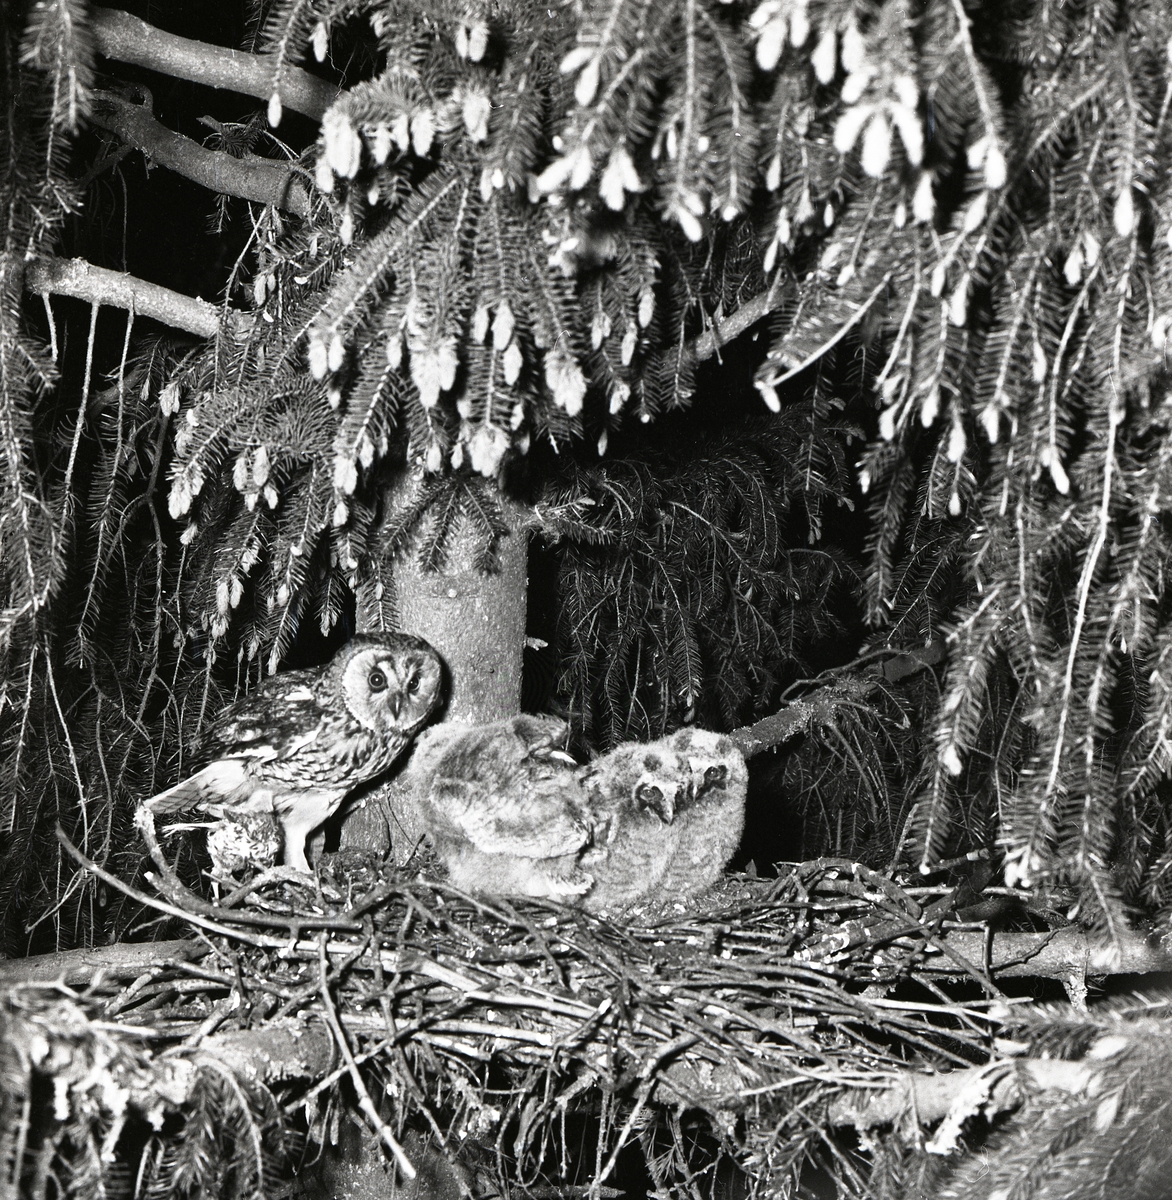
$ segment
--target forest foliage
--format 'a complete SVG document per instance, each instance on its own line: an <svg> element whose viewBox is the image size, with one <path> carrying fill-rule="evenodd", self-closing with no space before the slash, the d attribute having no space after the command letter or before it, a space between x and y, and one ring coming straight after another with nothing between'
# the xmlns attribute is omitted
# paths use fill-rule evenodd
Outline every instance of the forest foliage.
<svg viewBox="0 0 1172 1200"><path fill-rule="evenodd" d="M698 717L727 725L765 714L808 666L809 642L868 624L874 641L905 648L949 637L940 695L925 711L932 744L917 782L902 848L926 868L976 840L997 841L1009 882L1070 881L1093 925L1118 929L1129 906L1166 912L1172 876L1165 793L1172 706L1172 651L1165 580L1170 494L1165 349L1172 318L1172 198L1168 192L1171 12L1160 2L965 5L961 0L579 0L551 5L521 0L286 0L248 8L240 44L267 57L272 91L201 134L221 154L281 161L311 196L306 216L229 200L217 213L236 256L221 272L222 332L203 342L78 308L25 293L38 257L69 252L115 267L122 146L97 126L96 105L120 88L116 51L96 52L104 11L78 0L45 0L0 11L4 112L0 133L0 433L4 454L0 516L0 704L9 938L24 944L42 921L60 944L108 932L104 894L56 857L55 823L100 862L131 845L129 802L176 778L200 723L237 687L295 655L299 630L333 630L352 605L393 623L393 560L411 531L427 527L439 558L451 516L492 540L502 534L498 487L532 506L562 565L562 690L600 741ZM743 311L769 316L753 379L765 426L727 440L662 472L643 452L654 422L693 403L696 363L715 351L722 322ZM289 78L306 68L341 88L317 124L294 114ZM854 566L829 517L863 503L863 549ZM436 504L414 505L408 525L389 499L406 472ZM858 577L859 612L844 619L840 596Z"/></svg>

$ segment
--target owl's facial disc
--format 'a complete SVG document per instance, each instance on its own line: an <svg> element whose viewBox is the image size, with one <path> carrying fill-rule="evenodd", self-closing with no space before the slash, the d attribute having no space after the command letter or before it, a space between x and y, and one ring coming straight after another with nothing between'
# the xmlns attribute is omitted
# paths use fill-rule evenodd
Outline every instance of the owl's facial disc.
<svg viewBox="0 0 1172 1200"><path fill-rule="evenodd" d="M380 729L391 723L386 716L387 710L398 703L397 686L394 664L385 649L372 647L355 654L346 665L342 678L342 692L345 703L352 716L368 729Z"/></svg>
<svg viewBox="0 0 1172 1200"><path fill-rule="evenodd" d="M410 650L401 655L398 664L403 714L400 724L406 728L416 728L426 720L436 708L441 700L442 676L439 660L433 653Z"/></svg>
<svg viewBox="0 0 1172 1200"><path fill-rule="evenodd" d="M425 723L440 700L443 667L437 655L422 644L394 645L394 639L388 639L389 644L382 642L356 646L342 669L341 690L345 704L352 717L367 729L376 732L412 733Z"/></svg>

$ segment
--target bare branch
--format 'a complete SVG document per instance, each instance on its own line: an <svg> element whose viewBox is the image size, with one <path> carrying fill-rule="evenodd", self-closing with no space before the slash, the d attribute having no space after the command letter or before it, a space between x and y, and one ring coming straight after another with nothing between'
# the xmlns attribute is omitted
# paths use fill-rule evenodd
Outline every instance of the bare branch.
<svg viewBox="0 0 1172 1200"><path fill-rule="evenodd" d="M197 142L169 129L154 118L147 108L105 91L95 95L90 116L95 124L114 133L161 165L214 191L265 204L272 204L297 216L307 216L310 210L310 195L306 180L287 164L251 155L241 158L206 149Z"/></svg>
<svg viewBox="0 0 1172 1200"><path fill-rule="evenodd" d="M327 1026L319 1020L274 1019L260 1027L216 1033L204 1039L199 1047L203 1053L213 1055L240 1078L272 1084L294 1078L317 1079L328 1073L336 1057L336 1044Z"/></svg>
<svg viewBox="0 0 1172 1200"><path fill-rule="evenodd" d="M842 705L864 703L880 684L880 677L853 676L845 673L835 681L795 700L787 701L783 708L753 724L733 730L729 735L746 758L779 745L822 724L834 725Z"/></svg>
<svg viewBox="0 0 1172 1200"><path fill-rule="evenodd" d="M743 304L730 315L722 319L713 321L710 328L695 338L692 344L692 352L697 362L710 358L722 347L732 341L779 306L783 295L778 276L768 289Z"/></svg>
<svg viewBox="0 0 1172 1200"><path fill-rule="evenodd" d="M1039 1059L1001 1059L974 1068L934 1074L912 1070L892 1076L887 1087L849 1089L832 1101L828 1115L830 1124L865 1129L897 1122L910 1113L921 1127L940 1121L977 1089L984 1091L983 1109L991 1116L1020 1106L1027 1090L1038 1089L1083 1093L1094 1077L1094 1070L1083 1062ZM238 1076L272 1083L291 1078L317 1078L329 1071L334 1059L334 1041L321 1021L287 1020L270 1023L263 1028L214 1034L203 1041L200 1049L217 1057ZM723 1095L718 1084L708 1090L709 1097Z"/></svg>
<svg viewBox="0 0 1172 1200"><path fill-rule="evenodd" d="M982 1108L989 1117L1020 1105L1027 1087L1077 1093L1085 1090L1093 1078L1093 1070L1084 1063L1064 1060L1011 1059L998 1061L970 1069L936 1074L909 1072L892 1078L890 1087L881 1090L867 1089L842 1095L830 1105L829 1120L835 1126L851 1125L863 1129L894 1123L910 1113L921 1126L931 1124L949 1114L976 1090L985 1092Z"/></svg>
<svg viewBox="0 0 1172 1200"><path fill-rule="evenodd" d="M220 330L222 321L232 327L242 326L244 315L232 309L222 309L204 300L185 295L127 274L95 266L82 259L43 257L28 265L25 277L25 290L33 294L56 294L81 299L91 303L123 308L201 337L214 337Z"/></svg>
<svg viewBox="0 0 1172 1200"><path fill-rule="evenodd" d="M1154 973L1172 971L1172 953L1166 944L1147 941L1135 935L1115 943L1092 939L1083 931L1072 926L1049 934L1021 933L997 933L989 938L989 969L999 980L1008 976L1065 980L1075 977ZM984 959L986 939L985 933L952 931L943 940L961 954L978 963Z"/></svg>
<svg viewBox="0 0 1172 1200"><path fill-rule="evenodd" d="M69 986L83 986L91 984L96 974L108 979L135 978L145 972L159 969L172 963L196 960L210 952L207 944L194 939L139 943L124 943L43 954L0 962L0 985L59 982Z"/></svg>
<svg viewBox="0 0 1172 1200"><path fill-rule="evenodd" d="M274 61L268 56L259 56L166 33L127 13L95 6L91 11L91 30L98 51L106 57L212 87L226 89L267 101L276 91L283 105L318 121L340 93L337 87L299 68L284 66L278 81Z"/></svg>

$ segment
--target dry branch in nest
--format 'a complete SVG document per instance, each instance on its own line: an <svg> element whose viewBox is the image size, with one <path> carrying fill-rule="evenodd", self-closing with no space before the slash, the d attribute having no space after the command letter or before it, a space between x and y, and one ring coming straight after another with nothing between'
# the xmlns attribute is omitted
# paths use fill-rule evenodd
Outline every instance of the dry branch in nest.
<svg viewBox="0 0 1172 1200"><path fill-rule="evenodd" d="M943 1150L956 1143L964 1118L1009 1107L1039 1088L1087 1089L1088 1070L1077 1062L1045 1065L994 1049L1010 1008L997 983L999 958L959 939L948 895L913 889L846 860L825 860L789 867L776 879L731 878L697 910L632 929L554 904L483 902L397 868L336 860L322 869L316 886L277 868L212 904L187 891L163 858L148 822L144 827L161 897L135 896L192 924L197 937L161 949L157 960L92 974L86 987L62 965L60 983L23 982L10 988L3 1101L10 1182L39 1197L64 1173L98 1183L111 1172L131 1173L143 1195L182 1192L196 1170L216 1173L222 1195L251 1194L292 1170L300 1145L328 1142L340 1108L358 1108L405 1175L414 1169L402 1147L423 1132L474 1181L473 1190L603 1188L614 1182L622 1149L635 1142L657 1194L695 1199L711 1193L718 1161L726 1156L745 1169L753 1192L784 1193L807 1158L820 1158L865 1192L859 1161L843 1152L833 1127L893 1125L906 1133L945 1117Z"/></svg>

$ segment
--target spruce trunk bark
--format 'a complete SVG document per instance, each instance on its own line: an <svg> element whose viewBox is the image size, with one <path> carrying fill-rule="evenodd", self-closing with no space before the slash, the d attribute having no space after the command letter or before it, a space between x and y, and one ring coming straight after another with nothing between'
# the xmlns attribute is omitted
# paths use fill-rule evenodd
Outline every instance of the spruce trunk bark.
<svg viewBox="0 0 1172 1200"><path fill-rule="evenodd" d="M438 572L423 571L410 553L392 564L400 630L426 638L442 656L448 669L448 701L441 719L479 724L503 719L520 711L527 600L527 535L519 508L507 506L511 530L500 542L499 571L486 575L474 566L477 538L462 524L456 532L446 568ZM341 830L341 845L388 854L397 865L407 862L416 851L423 833L412 797L403 784L401 770L348 813Z"/></svg>
<svg viewBox="0 0 1172 1200"><path fill-rule="evenodd" d="M474 540L461 528L446 571L435 573L423 572L413 560L396 564L395 577L401 629L425 638L441 653L448 667L450 692L444 719L484 724L519 713L521 696L521 669L526 627L527 539L516 520L508 536L501 540L500 571L487 576L473 566Z"/></svg>
<svg viewBox="0 0 1172 1200"><path fill-rule="evenodd" d="M522 666L527 614L527 535L519 509L509 507L510 531L500 542L500 570L488 576L474 567L477 542L465 526L458 528L445 570L425 573L409 553L392 565L400 630L426 638L443 657L448 670L448 700L442 719L484 724L520 712ZM353 1125L339 1145L324 1156L317 1187L307 1189L319 1199L344 1195L353 1200L379 1200L390 1195L405 1200L457 1200L469 1191L458 1164L419 1138L408 1134L411 1157L420 1174L414 1182L401 1179L366 1126ZM423 833L416 806L400 771L348 813L341 828L341 846L389 855L396 864L406 863L421 844Z"/></svg>

